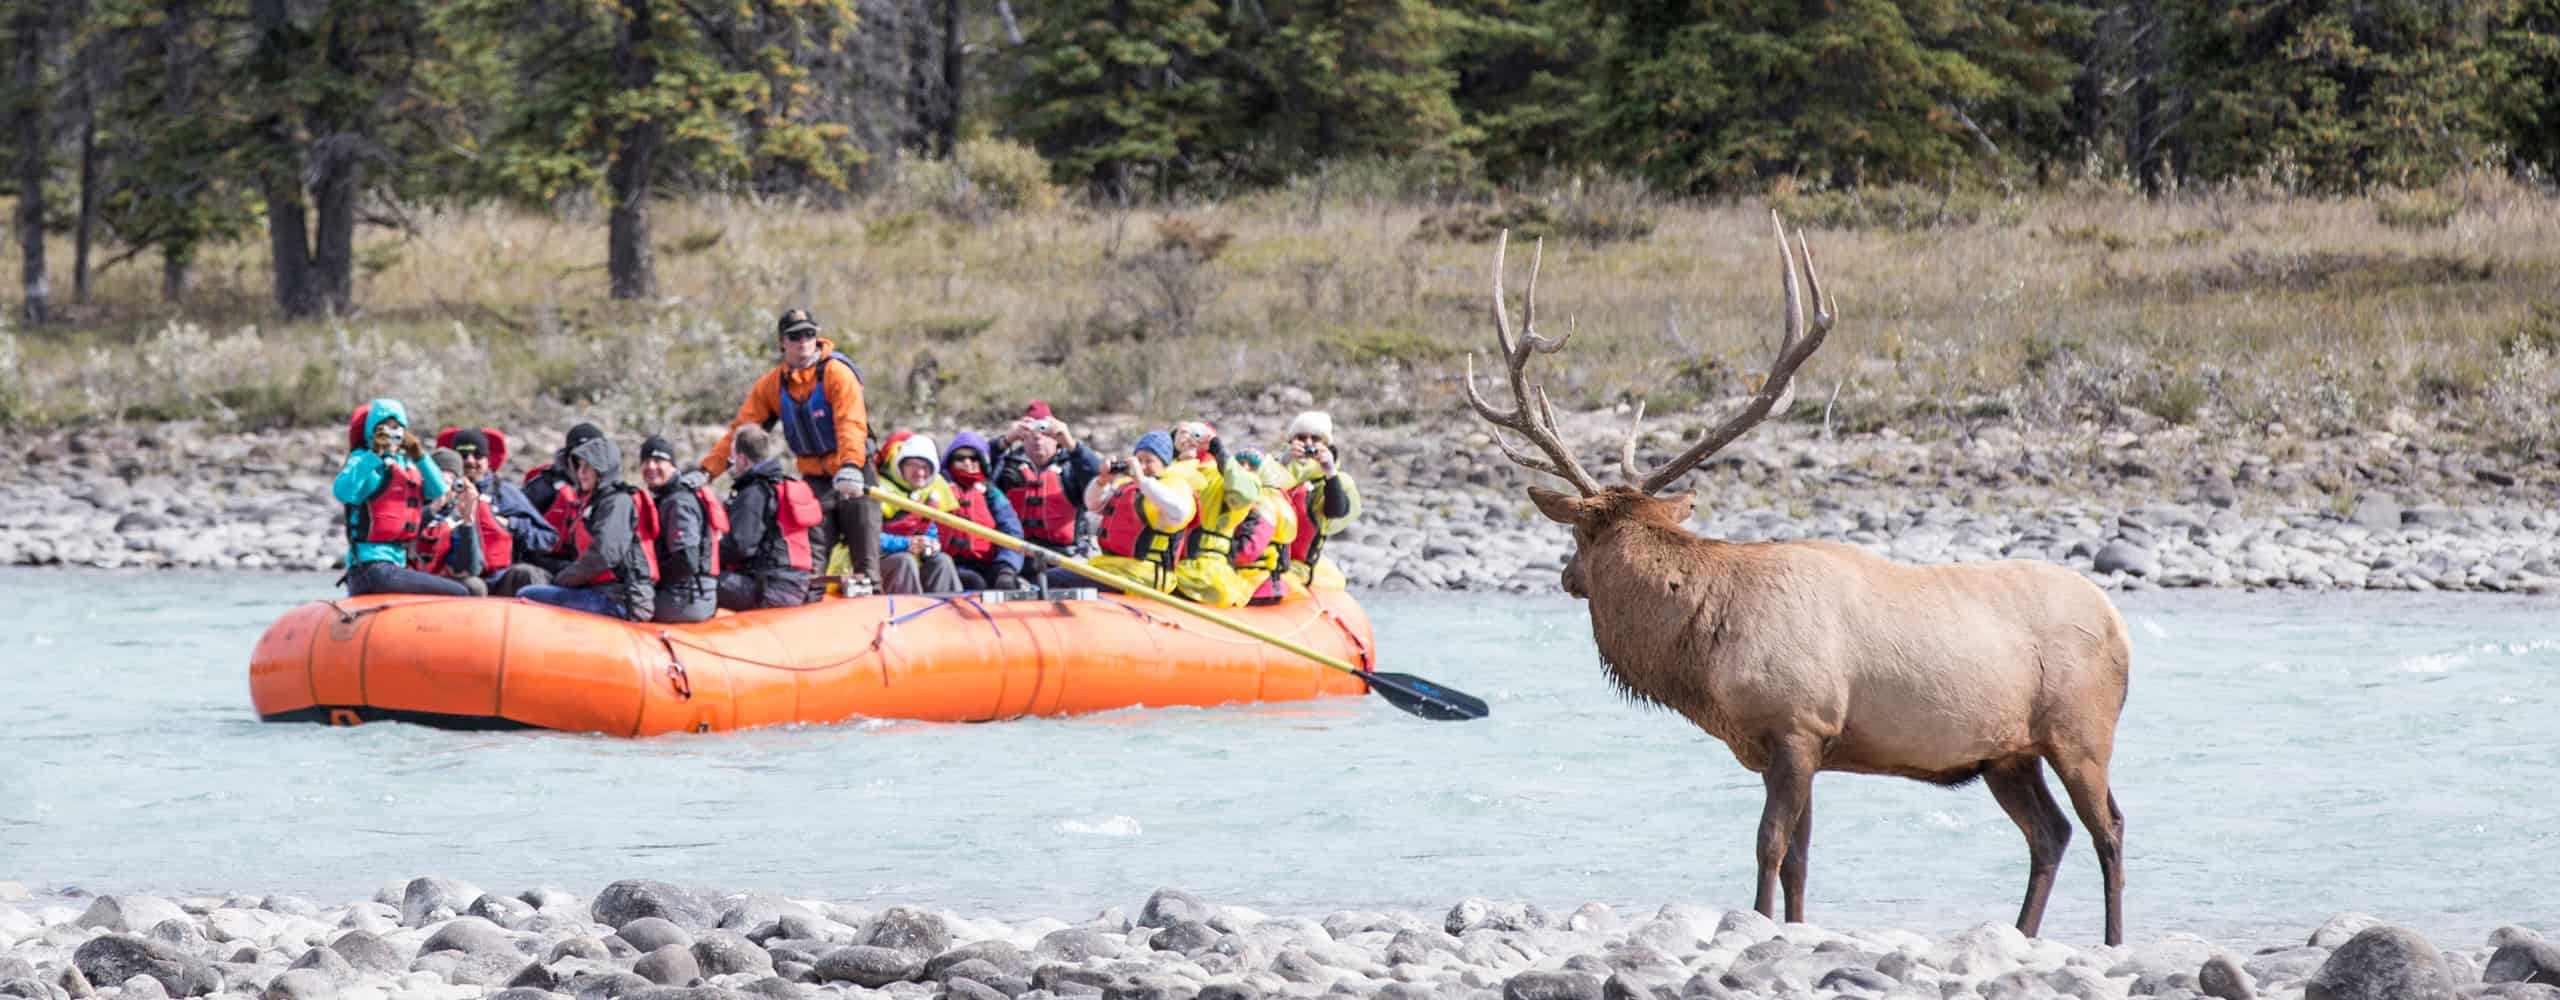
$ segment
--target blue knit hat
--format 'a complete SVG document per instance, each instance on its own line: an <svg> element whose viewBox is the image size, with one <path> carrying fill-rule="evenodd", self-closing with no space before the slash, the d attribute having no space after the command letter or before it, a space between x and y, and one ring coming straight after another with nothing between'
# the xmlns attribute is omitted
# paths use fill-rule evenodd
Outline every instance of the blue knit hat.
<svg viewBox="0 0 2560 1000"><path fill-rule="evenodd" d="M1168 463L1172 462L1173 448L1171 437L1165 431L1157 430L1148 432L1139 437L1133 447L1133 453L1142 451L1154 454L1161 461Z"/></svg>

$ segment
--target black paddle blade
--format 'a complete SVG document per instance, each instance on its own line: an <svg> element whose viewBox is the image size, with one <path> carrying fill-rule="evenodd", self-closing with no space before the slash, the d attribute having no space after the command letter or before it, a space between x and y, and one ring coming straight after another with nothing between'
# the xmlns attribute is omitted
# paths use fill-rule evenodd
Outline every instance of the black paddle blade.
<svg viewBox="0 0 2560 1000"><path fill-rule="evenodd" d="M1436 721L1461 721L1486 718L1490 709L1481 699L1409 674L1365 671L1358 674L1374 692L1396 707L1416 716Z"/></svg>

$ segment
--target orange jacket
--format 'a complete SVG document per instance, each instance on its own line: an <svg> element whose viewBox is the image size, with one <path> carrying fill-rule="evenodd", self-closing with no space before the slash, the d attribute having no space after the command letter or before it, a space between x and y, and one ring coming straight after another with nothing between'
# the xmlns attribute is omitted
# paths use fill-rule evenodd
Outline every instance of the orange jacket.
<svg viewBox="0 0 2560 1000"><path fill-rule="evenodd" d="M825 392L834 416L837 451L831 455L797 456L798 471L805 476L830 476L846 464L861 467L867 458L867 414L861 382L850 371L822 360L835 349L830 341L822 337L816 341L821 363L807 369L788 370L780 364L757 380L745 398L729 428L700 462L707 474L718 477L729 465L732 438L739 428L753 424L770 429L781 416L781 395L786 385L795 396L806 395L811 379L823 376Z"/></svg>

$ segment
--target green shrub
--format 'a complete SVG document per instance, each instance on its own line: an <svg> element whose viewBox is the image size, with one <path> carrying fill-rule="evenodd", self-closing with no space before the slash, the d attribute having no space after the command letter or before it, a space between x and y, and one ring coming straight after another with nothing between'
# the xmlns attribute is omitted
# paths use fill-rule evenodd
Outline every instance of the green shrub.
<svg viewBox="0 0 2560 1000"><path fill-rule="evenodd" d="M1853 230L1880 229L1903 232L1986 224L2011 227L2025 220L2025 203L1992 192L1961 188L1937 191L1915 185L1899 184L1846 189L1804 191L1782 185L1771 193L1772 206L1792 222L1817 228Z"/></svg>
<svg viewBox="0 0 2560 1000"><path fill-rule="evenodd" d="M1058 205L1061 192L1051 180L1051 165L1027 144L1005 139L983 138L961 142L956 156L968 181L991 208L1003 211L1046 211Z"/></svg>
<svg viewBox="0 0 2560 1000"><path fill-rule="evenodd" d="M2461 203L2426 190L2382 196L2376 203L2376 217L2382 224L2395 228L2413 230L2431 230L2446 228L2462 209Z"/></svg>
<svg viewBox="0 0 2560 1000"><path fill-rule="evenodd" d="M1361 365L1389 362L1409 367L1452 359L1463 353L1462 349L1413 328L1378 326L1330 330L1318 338L1331 357Z"/></svg>

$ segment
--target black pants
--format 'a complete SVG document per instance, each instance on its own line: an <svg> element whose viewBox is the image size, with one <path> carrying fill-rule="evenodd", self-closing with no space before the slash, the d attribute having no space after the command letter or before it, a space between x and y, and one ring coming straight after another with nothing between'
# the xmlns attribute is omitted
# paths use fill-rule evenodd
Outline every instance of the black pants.
<svg viewBox="0 0 2560 1000"><path fill-rule="evenodd" d="M818 497L823 513L822 519L810 532L814 557L822 567L838 538L845 540L851 559L851 572L880 582L880 540L881 512L878 503L867 499L847 503L834 489L832 476L804 476L804 481ZM866 467L862 472L866 485L876 485L876 479Z"/></svg>
<svg viewBox="0 0 2560 1000"><path fill-rule="evenodd" d="M982 560L965 560L954 558L954 564L963 590L976 591L992 589L997 579L1005 567L1000 561L994 559Z"/></svg>
<svg viewBox="0 0 2560 1000"><path fill-rule="evenodd" d="M470 591L458 581L414 570L388 562L374 561L359 564L348 571L346 579L350 597L371 594L413 594L460 597L470 596Z"/></svg>

